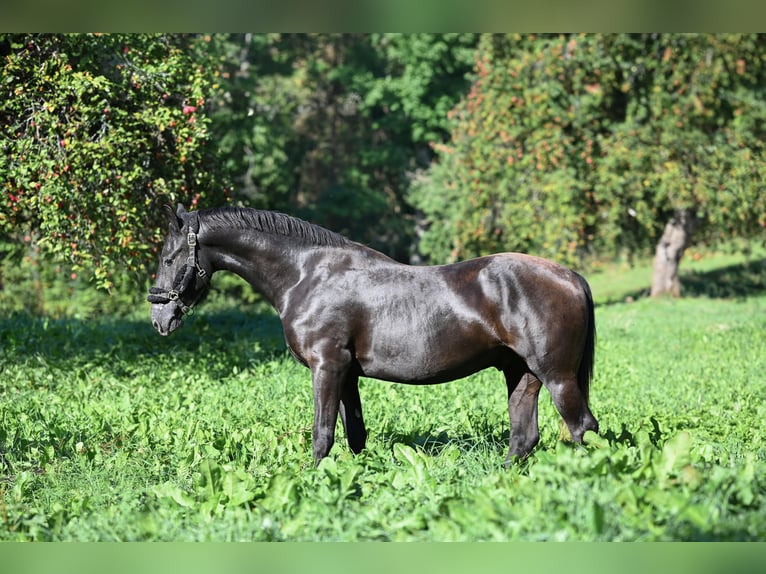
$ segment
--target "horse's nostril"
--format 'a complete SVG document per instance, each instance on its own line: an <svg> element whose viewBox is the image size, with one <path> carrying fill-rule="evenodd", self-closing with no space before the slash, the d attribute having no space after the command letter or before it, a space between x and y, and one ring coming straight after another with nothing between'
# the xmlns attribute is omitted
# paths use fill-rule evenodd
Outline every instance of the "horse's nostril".
<svg viewBox="0 0 766 574"><path fill-rule="evenodd" d="M156 319L152 321L152 324L155 329L155 330L160 331L160 327L158 322Z"/></svg>

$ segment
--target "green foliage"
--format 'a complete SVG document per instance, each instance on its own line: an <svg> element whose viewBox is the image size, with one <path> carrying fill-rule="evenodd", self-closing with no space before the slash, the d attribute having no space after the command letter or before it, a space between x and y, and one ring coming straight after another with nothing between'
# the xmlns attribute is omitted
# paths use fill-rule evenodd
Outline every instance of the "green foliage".
<svg viewBox="0 0 766 574"><path fill-rule="evenodd" d="M363 87L365 107L376 112L377 120L373 127L385 126L392 139L421 145L443 140L446 134L448 112L454 106L456 95L462 94L468 87L466 76L472 64L477 41L475 34L372 34L371 43L384 66L375 78L367 78Z"/></svg>
<svg viewBox="0 0 766 574"><path fill-rule="evenodd" d="M52 264L41 251L39 244L33 242L30 236L25 236L22 250L14 245L6 244L8 254L0 262L0 276L3 282L0 292L0 314L23 313L32 316L44 316L58 319L65 317L83 319L91 316L108 314L119 315L129 313L135 306L136 298L143 295L136 292L133 284L120 277L108 294L94 289L87 279L70 264L64 263ZM0 255L4 245L0 242Z"/></svg>
<svg viewBox="0 0 766 574"><path fill-rule="evenodd" d="M475 34L373 34L245 35L213 36L219 64L218 89L211 105L211 131L219 146L220 156L238 187L236 197L248 205L286 211L331 228L403 259L409 255L412 238L411 210L404 199L410 180L409 173L426 166L432 157L427 142L446 138L446 114L466 88Z"/></svg>
<svg viewBox="0 0 766 574"><path fill-rule="evenodd" d="M766 125L764 38L759 35L683 35L650 36L639 41L615 41L614 51L620 59L611 90L626 93L625 119L600 136L601 157L597 171L594 191L603 222L599 229L604 241L626 246L653 246L671 213L688 209L702 220L696 239L707 243L735 238L761 235L766 225L766 196L763 192L764 156L763 136Z"/></svg>
<svg viewBox="0 0 766 574"><path fill-rule="evenodd" d="M452 112L452 142L438 147L439 161L413 192L410 200L425 213L430 223L420 248L440 262L504 250L528 251L572 264L594 249L602 256L623 250L639 254L654 245L667 220L678 209L690 210L702 220L699 239L709 241L758 235L766 226L766 207L763 190L764 68L764 38L757 35L700 35L668 34L618 35L582 34L575 35L483 36L476 61L474 83L469 93Z"/></svg>
<svg viewBox="0 0 766 574"><path fill-rule="evenodd" d="M293 122L299 108L308 97L308 91L293 74L293 51L279 34L217 34L212 36L209 43L210 55L215 64L213 91L209 103L210 130L218 151L218 161L236 184L236 198L251 207L264 208L283 206L295 183L293 172L296 166L292 157L296 152Z"/></svg>
<svg viewBox="0 0 766 574"><path fill-rule="evenodd" d="M579 176L592 160L593 127L583 121L598 104L598 98L585 90L591 80L587 61L594 56L589 35L581 37L584 46L575 51L567 37L552 38L545 43L532 39L512 38L505 43L496 36L484 36L476 59L475 80L470 92L451 114L453 121L452 142L438 148L440 161L410 199L423 210L432 223L423 240L421 249L438 261L453 260L504 250L529 251L567 260L580 245L585 223L585 188Z"/></svg>
<svg viewBox="0 0 766 574"><path fill-rule="evenodd" d="M338 426L338 445L318 469L313 469L310 444L312 401L309 373L286 354L278 321L272 314L244 313L212 300L170 338L159 338L149 324L144 303L124 319L55 320L16 315L0 318L0 540L759 540L766 536L765 389L762 376L766 299L761 295L733 301L706 298L605 305L597 309L599 336L592 406L601 423L601 436L587 435L585 447L575 447L559 439L558 417L545 391L540 400L541 445L525 463L503 469L508 433L505 389L501 376L491 370L452 384L420 388L363 379L361 391L370 433L368 448L359 456L350 455ZM599 281L593 280L595 297L601 298Z"/></svg>
<svg viewBox="0 0 766 574"><path fill-rule="evenodd" d="M0 108L2 195L0 199L0 234L18 242L21 235L31 236L48 253L94 273L99 285L110 287L117 276L144 270L157 242L161 218L157 206L163 201L216 204L225 198L208 150L208 118L203 114L209 82L205 51L196 45L204 40L195 37L156 35L87 35L2 35L0 42L3 59Z"/></svg>
<svg viewBox="0 0 766 574"><path fill-rule="evenodd" d="M164 226L158 207L161 203L181 201L188 205L216 206L232 199L251 206L285 211L305 217L406 260L412 245L411 209L404 200L412 172L430 162L429 140L446 138L446 112L465 90L476 35L302 34L136 35L114 34L40 35L8 34L0 36L3 96L0 100L0 235L4 257L19 260L30 241L55 260L108 288L148 276Z"/></svg>

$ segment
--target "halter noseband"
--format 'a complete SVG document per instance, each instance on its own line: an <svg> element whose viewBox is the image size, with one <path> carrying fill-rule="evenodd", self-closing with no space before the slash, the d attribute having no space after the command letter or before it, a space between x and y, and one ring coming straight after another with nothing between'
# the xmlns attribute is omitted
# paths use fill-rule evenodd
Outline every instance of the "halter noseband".
<svg viewBox="0 0 766 574"><path fill-rule="evenodd" d="M176 301L184 315L191 311L194 304L186 305L180 297L190 286L196 269L196 275L200 278L204 278L207 274L206 270L199 265L197 257L197 234L199 230L198 213L191 213L189 219L189 227L187 235L187 244L189 248L189 254L187 258L187 263L180 268L174 280L172 288L167 291L157 287L151 287L147 299L149 303L165 304L172 301Z"/></svg>

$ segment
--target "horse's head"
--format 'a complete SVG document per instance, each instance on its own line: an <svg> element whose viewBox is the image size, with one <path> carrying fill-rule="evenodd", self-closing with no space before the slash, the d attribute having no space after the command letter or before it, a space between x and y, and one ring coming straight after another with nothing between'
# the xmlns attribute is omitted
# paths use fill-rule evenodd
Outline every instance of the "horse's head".
<svg viewBox="0 0 766 574"><path fill-rule="evenodd" d="M183 324L183 317L208 291L210 274L209 267L199 250L197 235L199 228L198 215L193 212L188 214L180 203L175 213L169 205L163 208L170 223L169 232L164 243L156 276L156 286L151 288L147 300L152 303L151 312L152 324L161 335L167 335Z"/></svg>

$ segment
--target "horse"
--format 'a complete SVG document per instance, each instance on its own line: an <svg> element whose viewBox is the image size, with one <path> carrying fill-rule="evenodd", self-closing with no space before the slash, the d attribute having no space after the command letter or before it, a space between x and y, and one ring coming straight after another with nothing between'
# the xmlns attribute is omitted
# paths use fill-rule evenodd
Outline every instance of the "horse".
<svg viewBox="0 0 766 574"><path fill-rule="evenodd" d="M311 446L316 465L329 454L335 440L335 427L339 413L350 450L357 455L365 447L367 436L358 384L360 376L394 382L422 385L449 382L493 366L505 375L511 431L505 464L528 457L539 441L538 394L544 385L575 442L581 443L587 430L598 432L598 424L589 408L589 388L593 370L596 329L592 293L586 280L577 273L548 260L520 253L501 253L444 265L420 266L402 264L377 251L317 225L277 212L229 207L188 211L179 203L177 210L164 206L170 228L163 245L154 288L149 291L152 325L164 337L183 325L183 317L209 292L211 275L223 269L241 276L274 307L280 318L289 353L311 371L314 409Z"/></svg>

